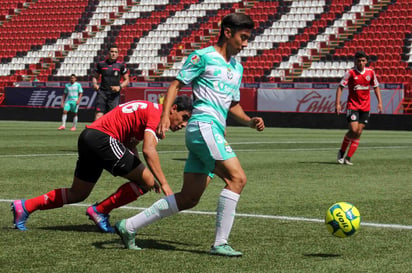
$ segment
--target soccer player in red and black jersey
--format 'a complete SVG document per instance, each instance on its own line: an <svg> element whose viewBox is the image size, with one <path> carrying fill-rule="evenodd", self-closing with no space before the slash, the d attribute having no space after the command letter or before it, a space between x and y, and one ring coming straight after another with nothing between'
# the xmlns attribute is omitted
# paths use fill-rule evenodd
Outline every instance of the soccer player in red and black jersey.
<svg viewBox="0 0 412 273"><path fill-rule="evenodd" d="M122 176L130 181L119 187L117 191L103 201L86 209L86 213L103 232L115 232L109 221L109 212L115 208L125 205L135 200L140 196L153 189L158 193L161 189L165 195L173 194L162 170L156 148L159 140L155 130L160 122L163 106L156 103L145 101L131 101L120 105L84 129L78 138L78 158L71 188L60 188L27 200L22 199L14 201L11 205L14 216L15 229L26 230L25 223L30 214L37 210L47 210L61 207L66 204L76 203L84 200L88 197L102 173L104 168L114 176ZM193 108L191 99L186 96L178 96L175 101L170 111L170 131L176 131L186 127ZM143 164L139 158L136 146L142 140L142 152L149 169Z"/></svg>
<svg viewBox="0 0 412 273"><path fill-rule="evenodd" d="M355 67L346 72L337 89L336 94L336 112L339 116L341 112L341 104L340 100L343 88L348 86L349 92L347 102L347 113L346 115L349 129L345 135L337 156L337 163L342 164L353 165L351 158L355 152L358 146L362 132L368 122L370 111L370 86L373 87L378 103L377 107L379 112L382 112L382 102L379 85L375 72L371 69L366 67L368 60L367 56L362 50L355 53ZM345 153L349 145L349 150L345 158Z"/></svg>
<svg viewBox="0 0 412 273"><path fill-rule="evenodd" d="M129 82L129 76L127 66L122 62L118 61L118 48L115 44L110 47L109 55L107 59L101 62L96 65L95 72L92 79L93 87L97 92L95 110L96 108L95 120L96 120L111 110L119 104L120 100L120 93L122 89L128 86ZM101 83L99 87L98 83L99 78L101 78Z"/></svg>

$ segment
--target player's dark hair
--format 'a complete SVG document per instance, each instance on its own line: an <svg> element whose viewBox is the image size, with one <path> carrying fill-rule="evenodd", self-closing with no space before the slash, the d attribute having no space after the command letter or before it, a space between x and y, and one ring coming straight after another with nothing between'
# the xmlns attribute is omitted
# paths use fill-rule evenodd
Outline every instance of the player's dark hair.
<svg viewBox="0 0 412 273"><path fill-rule="evenodd" d="M247 15L243 13L232 13L227 15L222 19L221 26L220 36L219 37L218 44L221 44L224 40L225 34L224 36L224 31L226 28L230 28L232 32L232 36L233 35L239 30L247 29L251 31L254 27L254 23L250 16Z"/></svg>
<svg viewBox="0 0 412 273"><path fill-rule="evenodd" d="M183 111L190 111L190 113L193 109L192 99L189 96L183 95L179 96L177 96L173 104L177 105L177 110L178 112Z"/></svg>
<svg viewBox="0 0 412 273"><path fill-rule="evenodd" d="M76 78L78 77L74 74L71 74L70 77L74 77Z"/></svg>
<svg viewBox="0 0 412 273"><path fill-rule="evenodd" d="M355 54L355 59L364 58L368 59L368 57L364 51L357 51Z"/></svg>

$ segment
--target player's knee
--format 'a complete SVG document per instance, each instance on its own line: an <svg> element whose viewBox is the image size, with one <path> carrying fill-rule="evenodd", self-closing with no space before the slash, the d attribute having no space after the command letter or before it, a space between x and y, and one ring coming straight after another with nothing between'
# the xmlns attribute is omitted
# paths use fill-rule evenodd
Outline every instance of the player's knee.
<svg viewBox="0 0 412 273"><path fill-rule="evenodd" d="M235 177L231 177L233 178L229 181L227 181L228 187L230 190L240 194L245 186L247 182L247 179L245 174L239 174Z"/></svg>
<svg viewBox="0 0 412 273"><path fill-rule="evenodd" d="M177 203L179 210L185 210L190 209L194 207L198 204L199 200L200 199L192 196L187 196L178 200L178 198L176 198Z"/></svg>
<svg viewBox="0 0 412 273"><path fill-rule="evenodd" d="M143 179L146 183L149 186L153 187L155 182L154 181L154 177L152 173L146 168L145 168L142 175Z"/></svg>
<svg viewBox="0 0 412 273"><path fill-rule="evenodd" d="M235 184L242 188L246 185L247 181L247 178L245 174L243 173L241 174L239 174L233 179L234 183Z"/></svg>

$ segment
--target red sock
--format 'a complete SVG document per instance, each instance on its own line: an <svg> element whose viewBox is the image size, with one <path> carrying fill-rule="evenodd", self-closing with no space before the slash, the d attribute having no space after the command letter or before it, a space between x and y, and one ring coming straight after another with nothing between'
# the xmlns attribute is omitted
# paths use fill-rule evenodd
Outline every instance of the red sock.
<svg viewBox="0 0 412 273"><path fill-rule="evenodd" d="M117 191L96 206L96 209L98 212L108 214L114 209L132 202L136 200L137 198L145 193L136 183L132 182L128 182L119 187Z"/></svg>
<svg viewBox="0 0 412 273"><path fill-rule="evenodd" d="M348 158L349 156L349 158L353 156L353 155L357 149L359 144L360 139L353 139L350 146L347 156Z"/></svg>
<svg viewBox="0 0 412 273"><path fill-rule="evenodd" d="M341 146L340 150L343 152L345 152L349 144L349 143L353 140L349 138L345 135L342 143Z"/></svg>
<svg viewBox="0 0 412 273"><path fill-rule="evenodd" d="M44 194L37 197L25 200L25 206L26 210L30 213L34 211L39 209L41 210L45 210L57 208L61 207L65 204L67 204L67 188L59 188L61 189L56 189Z"/></svg>

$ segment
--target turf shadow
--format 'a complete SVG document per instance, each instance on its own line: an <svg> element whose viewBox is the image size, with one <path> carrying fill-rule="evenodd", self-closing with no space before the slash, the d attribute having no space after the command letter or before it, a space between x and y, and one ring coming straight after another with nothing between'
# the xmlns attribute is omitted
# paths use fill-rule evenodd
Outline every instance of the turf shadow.
<svg viewBox="0 0 412 273"><path fill-rule="evenodd" d="M189 247L194 247L194 245L175 241L162 240L144 239L137 239L136 244L144 250L165 250L185 252L200 254L205 254L209 255L209 251L204 251L192 249ZM123 249L123 245L121 242L120 238L115 238L117 239L98 242L93 243L93 246L99 249L108 249L108 248L112 249L114 245L118 245Z"/></svg>
<svg viewBox="0 0 412 273"><path fill-rule="evenodd" d="M97 227L95 225L87 224L84 224L80 225L74 225L54 226L40 227L37 229L48 230L57 231L61 231L74 232L72 231L81 232L95 232L104 233L100 231L99 231Z"/></svg>
<svg viewBox="0 0 412 273"><path fill-rule="evenodd" d="M306 254L302 254L306 257L310 257L323 258L334 258L342 256L339 254L323 253L308 253Z"/></svg>

